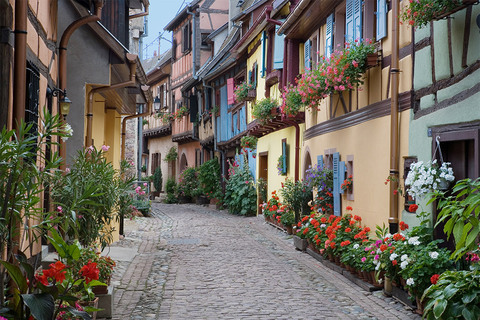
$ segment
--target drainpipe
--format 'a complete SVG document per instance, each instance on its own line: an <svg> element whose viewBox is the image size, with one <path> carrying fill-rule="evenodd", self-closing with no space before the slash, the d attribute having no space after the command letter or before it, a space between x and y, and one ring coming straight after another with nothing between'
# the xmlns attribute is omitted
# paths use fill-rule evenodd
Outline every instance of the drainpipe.
<svg viewBox="0 0 480 320"><path fill-rule="evenodd" d="M399 173L399 124L398 126L399 116L398 98L399 92L399 17L399 0L392 0L392 46L391 77L392 81L391 92L391 111L390 154L390 176L393 176L390 186L389 217L389 225L390 233L396 233L398 230L398 225L399 221L398 216L398 193L394 192L398 187Z"/></svg>
<svg viewBox="0 0 480 320"><path fill-rule="evenodd" d="M126 122L131 119L147 116L151 114L152 106L152 101L147 101L148 107L146 111L146 112L128 116L122 119L122 137L121 156L121 160L125 160L125 147L126 143L125 139L126 135ZM142 91L148 91L150 87L145 85L141 87Z"/></svg>
<svg viewBox="0 0 480 320"><path fill-rule="evenodd" d="M197 79L196 70L196 13L190 11L190 8L187 8L186 14L192 15L192 39L193 37L192 44L192 56L193 68L192 72L194 80L195 79Z"/></svg>
<svg viewBox="0 0 480 320"><path fill-rule="evenodd" d="M93 22L100 21L103 4L103 0L95 0L95 15L85 16L71 23L65 30L62 36L60 41L59 52L59 70L58 81L60 89L64 92L67 86L67 50L68 42L71 36L75 30L84 25ZM60 138L60 156L62 160L60 167L61 170L65 170L66 166L66 143ZM62 116L60 121L65 122Z"/></svg>
<svg viewBox="0 0 480 320"><path fill-rule="evenodd" d="M267 6L266 8L265 17L266 21L280 26L282 25L282 22L281 22L277 20L271 19L270 15L273 8L272 6Z"/></svg>
<svg viewBox="0 0 480 320"><path fill-rule="evenodd" d="M136 61L137 55L127 53L126 57L129 63L130 71L130 80L112 85L91 89L88 95L87 112L86 117L87 115L86 135L85 146L93 145L92 137L93 125L93 98L95 93L100 93L104 92L136 85L136 67L137 69Z"/></svg>
<svg viewBox="0 0 480 320"><path fill-rule="evenodd" d="M27 1L23 0L15 0L15 50L14 54L13 97L13 128L18 129L21 120L25 118L26 85L26 60L27 26Z"/></svg>
<svg viewBox="0 0 480 320"><path fill-rule="evenodd" d="M128 16L130 17L127 18L132 19L142 17L149 15L149 7L148 3L145 7L145 8L144 12L139 13Z"/></svg>
<svg viewBox="0 0 480 320"><path fill-rule="evenodd" d="M294 177L295 181L299 181L300 163L299 164L300 157L300 129L298 123L297 123L293 121L285 121L295 127L295 168Z"/></svg>

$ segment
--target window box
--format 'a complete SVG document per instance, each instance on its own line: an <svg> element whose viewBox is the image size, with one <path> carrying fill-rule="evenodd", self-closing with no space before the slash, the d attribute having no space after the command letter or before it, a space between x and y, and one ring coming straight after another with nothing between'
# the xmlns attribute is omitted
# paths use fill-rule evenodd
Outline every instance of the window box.
<svg viewBox="0 0 480 320"><path fill-rule="evenodd" d="M252 101L256 99L256 89L251 89L253 90L249 90L246 97L245 96L244 101Z"/></svg>
<svg viewBox="0 0 480 320"><path fill-rule="evenodd" d="M366 58L366 64L367 68L371 68L377 66L379 61L378 53L371 53L373 54L368 54Z"/></svg>

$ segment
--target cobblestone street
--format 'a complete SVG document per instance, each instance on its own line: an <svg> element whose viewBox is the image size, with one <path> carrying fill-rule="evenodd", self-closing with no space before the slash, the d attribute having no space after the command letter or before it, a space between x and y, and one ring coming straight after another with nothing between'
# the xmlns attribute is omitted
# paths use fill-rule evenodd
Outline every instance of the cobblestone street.
<svg viewBox="0 0 480 320"><path fill-rule="evenodd" d="M122 247L129 259L120 260L112 281L115 287L114 304L114 319L421 319L403 305L377 292L372 294L365 291L341 275L327 268L307 254L295 250L290 236L264 223L262 217L241 217L195 205L170 205L153 203L152 217L126 221L124 238L111 247Z"/></svg>

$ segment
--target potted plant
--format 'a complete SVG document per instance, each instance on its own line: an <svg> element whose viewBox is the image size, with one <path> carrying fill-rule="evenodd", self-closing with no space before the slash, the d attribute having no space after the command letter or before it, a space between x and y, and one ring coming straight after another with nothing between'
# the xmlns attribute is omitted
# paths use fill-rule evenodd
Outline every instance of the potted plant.
<svg viewBox="0 0 480 320"><path fill-rule="evenodd" d="M287 231L287 234L291 235L293 232L293 226L295 223L295 216L293 211L288 211L288 210L284 212L283 212L280 217L280 221Z"/></svg>
<svg viewBox="0 0 480 320"><path fill-rule="evenodd" d="M291 179L286 179L282 185L282 189L280 191L285 205L291 210L295 213L295 221L297 224L300 219L300 215L302 212L306 213L309 209L308 203L312 200L312 190L306 182L301 180L295 181Z"/></svg>
<svg viewBox="0 0 480 320"><path fill-rule="evenodd" d="M243 136L240 141L240 145L242 149L246 149L255 150L257 145L258 139L258 138L254 136L246 135L247 136Z"/></svg>
<svg viewBox="0 0 480 320"><path fill-rule="evenodd" d="M315 211L327 214L331 213L333 210L333 171L325 167L322 168L315 164L312 168L307 170L305 181L312 189L316 189L317 193L313 203L313 207Z"/></svg>
<svg viewBox="0 0 480 320"><path fill-rule="evenodd" d="M293 117L298 114L298 113L303 106L302 96L299 92L297 87L290 84L286 87L285 87L282 93L282 104L280 108L282 114L286 115L288 117Z"/></svg>
<svg viewBox="0 0 480 320"><path fill-rule="evenodd" d="M443 18L457 11L477 2L476 0L418 0L414 1L409 1L408 4L402 12L400 16L403 22L416 27L422 27L427 25L431 21Z"/></svg>
<svg viewBox="0 0 480 320"><path fill-rule="evenodd" d="M257 119L262 123L267 123L267 122L275 117L278 105L277 101L273 99L269 98L265 98L261 100L254 104L252 112L252 116L256 119Z"/></svg>
<svg viewBox="0 0 480 320"><path fill-rule="evenodd" d="M341 185L341 189L345 194L348 193L352 192L353 188L353 176L351 175L349 175L343 182Z"/></svg>
<svg viewBox="0 0 480 320"><path fill-rule="evenodd" d="M177 148L174 146L172 146L169 150L164 159L165 163L166 162L176 161L178 158Z"/></svg>
<svg viewBox="0 0 480 320"><path fill-rule="evenodd" d="M421 197L435 190L443 189L447 188L449 183L455 180L451 166L450 168L450 163L445 162L438 166L438 161L434 160L425 163L421 161L410 164L410 170L405 180L405 184L408 188L407 193L414 199L417 197Z"/></svg>
<svg viewBox="0 0 480 320"><path fill-rule="evenodd" d="M234 92L235 101L240 102L248 100L251 100L249 96L249 92L255 89L255 85L247 82L247 81L242 82L242 83L235 87Z"/></svg>

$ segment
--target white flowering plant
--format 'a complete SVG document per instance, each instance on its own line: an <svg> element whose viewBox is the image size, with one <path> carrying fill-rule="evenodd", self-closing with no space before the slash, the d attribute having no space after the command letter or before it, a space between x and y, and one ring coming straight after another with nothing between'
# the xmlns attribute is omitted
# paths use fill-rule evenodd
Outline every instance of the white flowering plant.
<svg viewBox="0 0 480 320"><path fill-rule="evenodd" d="M438 190L444 186L455 180L453 170L448 162L443 162L440 166L436 160L426 162L420 161L411 164L409 172L405 181L405 184L408 188L407 192L413 198L420 197L436 190Z"/></svg>

